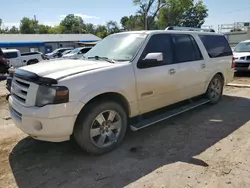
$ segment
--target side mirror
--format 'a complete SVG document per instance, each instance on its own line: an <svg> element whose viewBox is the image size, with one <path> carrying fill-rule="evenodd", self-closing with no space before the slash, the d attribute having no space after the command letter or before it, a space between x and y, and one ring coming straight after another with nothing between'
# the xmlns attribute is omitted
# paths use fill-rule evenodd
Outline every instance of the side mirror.
<svg viewBox="0 0 250 188"><path fill-rule="evenodd" d="M144 59L142 60L145 61L153 61L162 62L163 60L163 53L159 52L161 53L148 53Z"/></svg>
<svg viewBox="0 0 250 188"><path fill-rule="evenodd" d="M145 58L139 61L138 64L138 68L146 68L158 66L162 65L163 61L163 53L159 52L155 53L148 53L145 57Z"/></svg>

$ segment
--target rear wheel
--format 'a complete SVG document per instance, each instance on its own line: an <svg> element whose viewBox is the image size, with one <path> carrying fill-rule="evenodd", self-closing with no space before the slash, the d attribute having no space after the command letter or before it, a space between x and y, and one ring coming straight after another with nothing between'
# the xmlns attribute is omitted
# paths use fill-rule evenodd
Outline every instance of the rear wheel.
<svg viewBox="0 0 250 188"><path fill-rule="evenodd" d="M209 99L211 104L215 104L219 102L221 100L223 91L224 82L221 76L217 74L217 75L214 76L211 81L207 89L206 95L208 99Z"/></svg>
<svg viewBox="0 0 250 188"><path fill-rule="evenodd" d="M36 59L32 60L31 60L27 62L27 65L30 65L38 63L38 60Z"/></svg>
<svg viewBox="0 0 250 188"><path fill-rule="evenodd" d="M96 155L105 153L110 151L116 148L120 143L123 139L125 135L127 126L127 115L125 111L122 106L117 103L109 101L103 102L99 101L89 105L86 109L82 110L77 120L74 131L74 136L77 142L81 147L83 149L92 154L96 154Z"/></svg>

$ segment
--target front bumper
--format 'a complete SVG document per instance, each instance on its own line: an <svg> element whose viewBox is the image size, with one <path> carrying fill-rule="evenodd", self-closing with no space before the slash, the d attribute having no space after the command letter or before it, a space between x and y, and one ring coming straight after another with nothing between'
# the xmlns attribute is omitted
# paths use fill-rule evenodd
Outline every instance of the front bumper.
<svg viewBox="0 0 250 188"><path fill-rule="evenodd" d="M17 127L18 127L25 133L36 139L46 141L56 142L60 142L65 141L70 139L70 135L72 134L74 125L77 115L76 106L79 104L75 102L53 105L48 105L40 108L38 107L25 107L19 104L15 99L10 96L9 99L9 109L11 117Z"/></svg>
<svg viewBox="0 0 250 188"><path fill-rule="evenodd" d="M250 70L250 61L243 60L245 61L242 60L240 61L236 61L235 64L235 69L236 71L240 71L249 72Z"/></svg>

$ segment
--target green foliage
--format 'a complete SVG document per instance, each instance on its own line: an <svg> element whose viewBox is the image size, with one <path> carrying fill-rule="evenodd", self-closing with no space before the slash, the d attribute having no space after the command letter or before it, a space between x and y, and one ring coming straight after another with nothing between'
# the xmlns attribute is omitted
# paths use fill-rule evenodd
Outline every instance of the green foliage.
<svg viewBox="0 0 250 188"><path fill-rule="evenodd" d="M18 28L14 26L12 26L7 32L7 33L12 34L19 34L20 32Z"/></svg>
<svg viewBox="0 0 250 188"><path fill-rule="evenodd" d="M82 18L78 16L75 16L74 14L70 14L68 15L61 21L60 25L62 28L62 33L71 34L78 34L87 32L85 30L85 26L84 22Z"/></svg>
<svg viewBox="0 0 250 188"><path fill-rule="evenodd" d="M21 21L20 22L20 32L23 34L35 34L37 32L38 26L38 21L36 20L30 19L26 17L23 17Z"/></svg>
<svg viewBox="0 0 250 188"><path fill-rule="evenodd" d="M201 0L195 3L193 0L133 0L134 5L138 7L137 12L133 15L128 16L124 16L120 19L121 29L116 21L109 21L104 25L100 25L96 26L90 23L85 24L82 18L73 14L69 14L63 19L59 25L51 27L43 24L39 24L38 21L25 17L24 16L20 22L20 28L12 27L10 29L6 28L2 29L2 21L0 18L0 33L13 33L32 34L36 33L43 34L62 34L60 33L70 34L91 33L96 35L102 39L110 34L116 33L121 31L146 30L164 29L169 26L201 27L204 23L207 16L208 9L203 3L203 1Z"/></svg>
<svg viewBox="0 0 250 188"><path fill-rule="evenodd" d="M205 19L208 15L207 12L208 10L201 0L194 4L193 0L168 0L167 6L164 7L160 10L158 18L158 24L161 29L164 29L169 26L174 26L193 27L200 27L204 24L205 20Z"/></svg>

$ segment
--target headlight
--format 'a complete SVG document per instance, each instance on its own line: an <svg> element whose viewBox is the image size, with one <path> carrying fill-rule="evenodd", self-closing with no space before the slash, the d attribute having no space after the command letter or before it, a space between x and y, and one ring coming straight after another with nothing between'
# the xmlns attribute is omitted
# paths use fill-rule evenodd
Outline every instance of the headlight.
<svg viewBox="0 0 250 188"><path fill-rule="evenodd" d="M63 86L46 86L40 85L38 89L37 95L36 98L36 106L40 107L44 106L48 104L56 104L65 103L69 101L69 91L67 87Z"/></svg>

